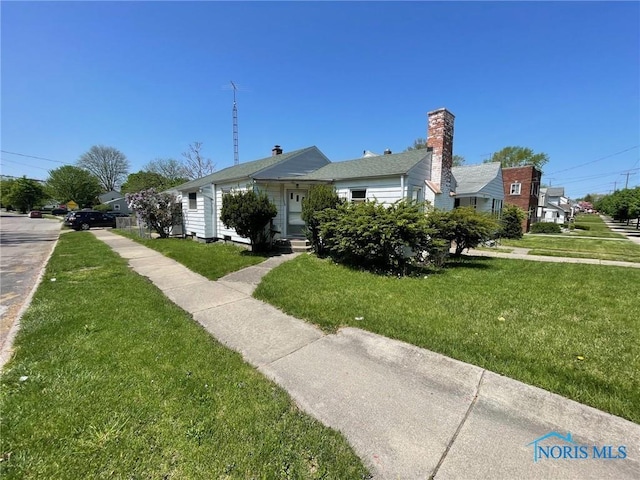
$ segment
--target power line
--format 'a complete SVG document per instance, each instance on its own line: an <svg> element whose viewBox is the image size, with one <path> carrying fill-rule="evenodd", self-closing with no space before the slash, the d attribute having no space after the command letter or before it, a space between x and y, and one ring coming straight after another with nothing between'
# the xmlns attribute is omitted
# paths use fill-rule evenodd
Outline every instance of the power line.
<svg viewBox="0 0 640 480"><path fill-rule="evenodd" d="M4 153L21 156L24 157L31 158L48 161L57 163L66 164L70 164L70 162L64 162L47 158L29 155L20 153L7 151L3 150L0 150L3 154Z"/></svg>
<svg viewBox="0 0 640 480"><path fill-rule="evenodd" d="M597 159L592 161L587 162L579 165L550 173L549 175L553 175L559 173L578 168L601 161L608 158L630 151L639 147L640 145L636 145L626 149Z"/></svg>
<svg viewBox="0 0 640 480"><path fill-rule="evenodd" d="M24 166L24 164L19 162L2 158L0 161L4 162L8 162L13 164L22 165ZM34 168L41 169L46 171L50 171L46 168L37 166L33 166L29 165L28 167L30 168Z"/></svg>

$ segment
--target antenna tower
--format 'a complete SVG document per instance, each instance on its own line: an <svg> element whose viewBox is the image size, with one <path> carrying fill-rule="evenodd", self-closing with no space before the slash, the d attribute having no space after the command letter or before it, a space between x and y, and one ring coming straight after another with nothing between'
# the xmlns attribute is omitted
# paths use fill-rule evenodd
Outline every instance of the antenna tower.
<svg viewBox="0 0 640 480"><path fill-rule="evenodd" d="M232 80L231 85L233 89L233 132L234 154L234 165L239 165L238 142L238 120L237 113L236 92L237 88Z"/></svg>

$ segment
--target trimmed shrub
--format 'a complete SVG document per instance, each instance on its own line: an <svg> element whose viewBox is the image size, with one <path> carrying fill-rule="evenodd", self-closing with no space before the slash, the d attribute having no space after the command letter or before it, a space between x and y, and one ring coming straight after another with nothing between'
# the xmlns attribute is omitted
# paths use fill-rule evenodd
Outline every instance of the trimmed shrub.
<svg viewBox="0 0 640 480"><path fill-rule="evenodd" d="M338 196L333 186L327 185L313 185L309 190L302 202L302 218L305 223L305 233L315 253L319 255L323 255L323 245L320 234L320 219L318 214L327 209L334 209L343 202Z"/></svg>
<svg viewBox="0 0 640 480"><path fill-rule="evenodd" d="M337 262L364 268L371 270L406 274L410 266L420 263L442 248L442 244L433 238L433 230L428 227L422 204L401 200L387 207L377 202L344 203L333 209L326 209L318 213L322 241L327 253Z"/></svg>
<svg viewBox="0 0 640 480"><path fill-rule="evenodd" d="M501 238L516 239L521 239L523 234L522 229L522 222L526 217L526 213L522 209L515 205L511 205L507 204L503 209L500 221L500 230L499 235Z"/></svg>
<svg viewBox="0 0 640 480"><path fill-rule="evenodd" d="M277 214L277 208L264 192L257 193L252 190L233 192L222 196L221 220L226 227L235 229L239 236L250 239L252 250L257 251L266 250L269 246L272 238L271 233L266 231L266 227Z"/></svg>
<svg viewBox="0 0 640 480"><path fill-rule="evenodd" d="M561 226L558 224L550 222L539 222L531 225L530 231L531 233L548 234L561 234Z"/></svg>
<svg viewBox="0 0 640 480"><path fill-rule="evenodd" d="M493 217L488 214L483 213L479 213L472 207L459 207L447 212L436 210L430 213L427 218L428 225L435 231L434 235L438 238L446 240L450 243L455 241L455 255L459 257L465 249L476 248L479 244L496 238L500 228L498 221Z"/></svg>

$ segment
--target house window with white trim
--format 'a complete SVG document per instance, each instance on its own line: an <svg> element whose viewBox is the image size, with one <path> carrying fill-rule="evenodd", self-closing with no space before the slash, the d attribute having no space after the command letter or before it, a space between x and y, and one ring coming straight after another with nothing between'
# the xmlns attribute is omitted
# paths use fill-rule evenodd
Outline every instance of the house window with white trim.
<svg viewBox="0 0 640 480"><path fill-rule="evenodd" d="M513 183L512 182L510 189L510 194L513 195L520 195L521 193L521 183L517 182Z"/></svg>
<svg viewBox="0 0 640 480"><path fill-rule="evenodd" d="M120 211L120 205L118 204L114 204L113 206L113 210L116 211Z"/></svg>
<svg viewBox="0 0 640 480"><path fill-rule="evenodd" d="M188 197L189 203L189 208L190 210L194 210L197 209L197 193L195 192L190 192Z"/></svg>
<svg viewBox="0 0 640 480"><path fill-rule="evenodd" d="M360 189L354 190L356 189L352 190L351 191L351 202L354 203L358 203L366 201L366 189Z"/></svg>

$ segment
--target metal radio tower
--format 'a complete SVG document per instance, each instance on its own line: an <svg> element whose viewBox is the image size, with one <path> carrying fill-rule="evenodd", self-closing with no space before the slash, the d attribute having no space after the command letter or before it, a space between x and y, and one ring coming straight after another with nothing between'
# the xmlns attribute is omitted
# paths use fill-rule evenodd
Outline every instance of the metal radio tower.
<svg viewBox="0 0 640 480"><path fill-rule="evenodd" d="M236 92L237 88L232 80L231 83L233 90L233 131L234 153L234 165L239 165L238 142L238 120L237 113Z"/></svg>

